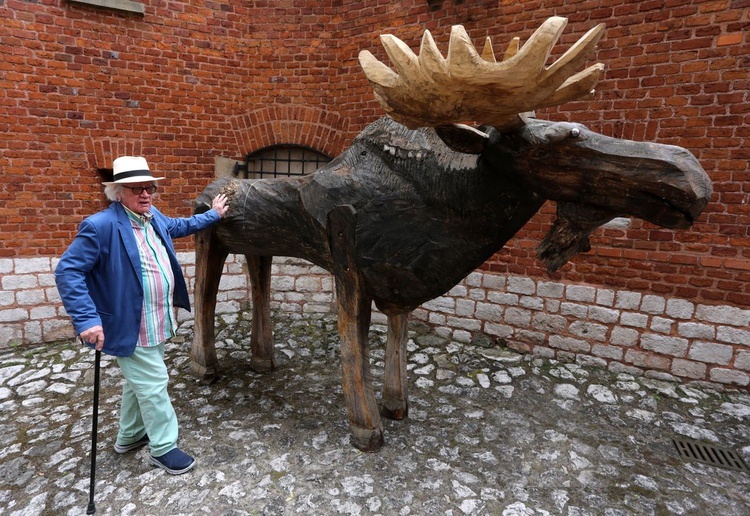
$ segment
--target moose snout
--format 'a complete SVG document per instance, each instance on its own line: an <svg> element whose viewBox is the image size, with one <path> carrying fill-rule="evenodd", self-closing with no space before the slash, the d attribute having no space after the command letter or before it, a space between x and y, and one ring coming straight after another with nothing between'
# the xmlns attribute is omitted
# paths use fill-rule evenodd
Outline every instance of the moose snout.
<svg viewBox="0 0 750 516"><path fill-rule="evenodd" d="M618 180L602 192L609 197L621 196L625 207L629 208L631 214L655 224L670 228L686 228L691 226L709 202L712 191L711 181L698 161L690 152L682 148L670 145L622 140L597 135L575 143L596 154L605 171L610 167Z"/></svg>
<svg viewBox="0 0 750 516"><path fill-rule="evenodd" d="M492 141L494 162L510 164L518 178L528 184L534 191L550 200L583 204L607 211L615 216L634 216L664 227L685 228L691 226L708 203L712 192L710 180L696 158L686 149L671 145L619 139L599 134L580 124L529 119L525 127L514 137L495 135ZM525 141L524 145L518 145L519 140Z"/></svg>

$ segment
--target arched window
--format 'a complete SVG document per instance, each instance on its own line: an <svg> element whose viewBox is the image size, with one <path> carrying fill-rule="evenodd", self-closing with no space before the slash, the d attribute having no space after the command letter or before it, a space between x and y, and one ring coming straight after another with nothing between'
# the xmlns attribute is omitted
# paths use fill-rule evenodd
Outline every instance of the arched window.
<svg viewBox="0 0 750 516"><path fill-rule="evenodd" d="M256 178L285 177L310 174L331 161L332 158L310 147L288 144L280 144L266 147L245 156L245 163L235 165L234 176L246 178Z"/></svg>

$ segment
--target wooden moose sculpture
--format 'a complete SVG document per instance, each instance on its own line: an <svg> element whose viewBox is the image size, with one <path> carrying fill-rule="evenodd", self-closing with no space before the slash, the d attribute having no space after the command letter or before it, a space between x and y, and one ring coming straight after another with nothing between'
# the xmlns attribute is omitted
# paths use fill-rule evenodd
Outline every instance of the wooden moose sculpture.
<svg viewBox="0 0 750 516"><path fill-rule="evenodd" d="M193 371L204 378L213 378L219 370L214 345L215 302L224 262L229 252L245 254L251 280L252 302L251 368L264 372L275 368L270 320L271 261L274 255L301 257L331 272L335 278L344 393L354 447L376 452L384 442L380 415L401 420L408 413L405 346L408 314L419 305L445 293L500 249L549 200L557 202L557 219L538 249L538 257L553 271L579 252L588 250L590 232L616 216L633 216L669 228L688 228L705 207L712 191L709 179L693 155L680 147L620 140L596 134L580 124L539 120L522 113L591 95L604 66L598 63L576 74L604 32L602 24L591 30L550 66L544 65L567 20L555 16L546 21L522 48L515 39L500 63L495 61L489 40L480 56L461 26L453 27L447 59L441 55L428 31L424 35L418 56L393 35L380 37L396 72L363 50L359 59L380 103L390 115L367 126L341 155L310 176L278 179L242 180L228 178L215 181L196 199L196 212L209 209L211 199L221 191L229 196L231 209L224 221L196 235L195 334L192 350ZM382 412L378 409L372 386L367 342L372 302L389 318ZM468 119L487 123L481 130L458 124Z"/></svg>

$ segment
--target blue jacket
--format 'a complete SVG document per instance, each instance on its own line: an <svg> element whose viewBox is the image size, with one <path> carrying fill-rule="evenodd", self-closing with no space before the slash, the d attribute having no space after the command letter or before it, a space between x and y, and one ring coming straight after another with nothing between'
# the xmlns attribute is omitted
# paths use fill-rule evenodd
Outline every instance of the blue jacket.
<svg viewBox="0 0 750 516"><path fill-rule="evenodd" d="M76 335L96 325L103 326L105 341L102 352L117 356L130 356L134 352L140 329L144 293L142 282L140 257L130 221L120 202L113 202L108 208L87 218L81 223L77 236L62 256L55 270L56 284L67 313L71 316ZM169 218L152 206L151 210L153 227L165 245L175 280L173 301L175 306L190 310L189 298L185 280L174 250L172 239L187 236L207 227L221 219L215 209L187 218Z"/></svg>

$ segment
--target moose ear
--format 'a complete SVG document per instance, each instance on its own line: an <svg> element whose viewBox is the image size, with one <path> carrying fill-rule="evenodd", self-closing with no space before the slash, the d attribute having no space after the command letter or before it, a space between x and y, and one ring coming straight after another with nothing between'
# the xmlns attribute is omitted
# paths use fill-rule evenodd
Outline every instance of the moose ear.
<svg viewBox="0 0 750 516"><path fill-rule="evenodd" d="M479 130L463 124L449 124L435 127L436 133L447 146L452 150L456 152L472 154L478 154L482 153L488 140L489 135Z"/></svg>

